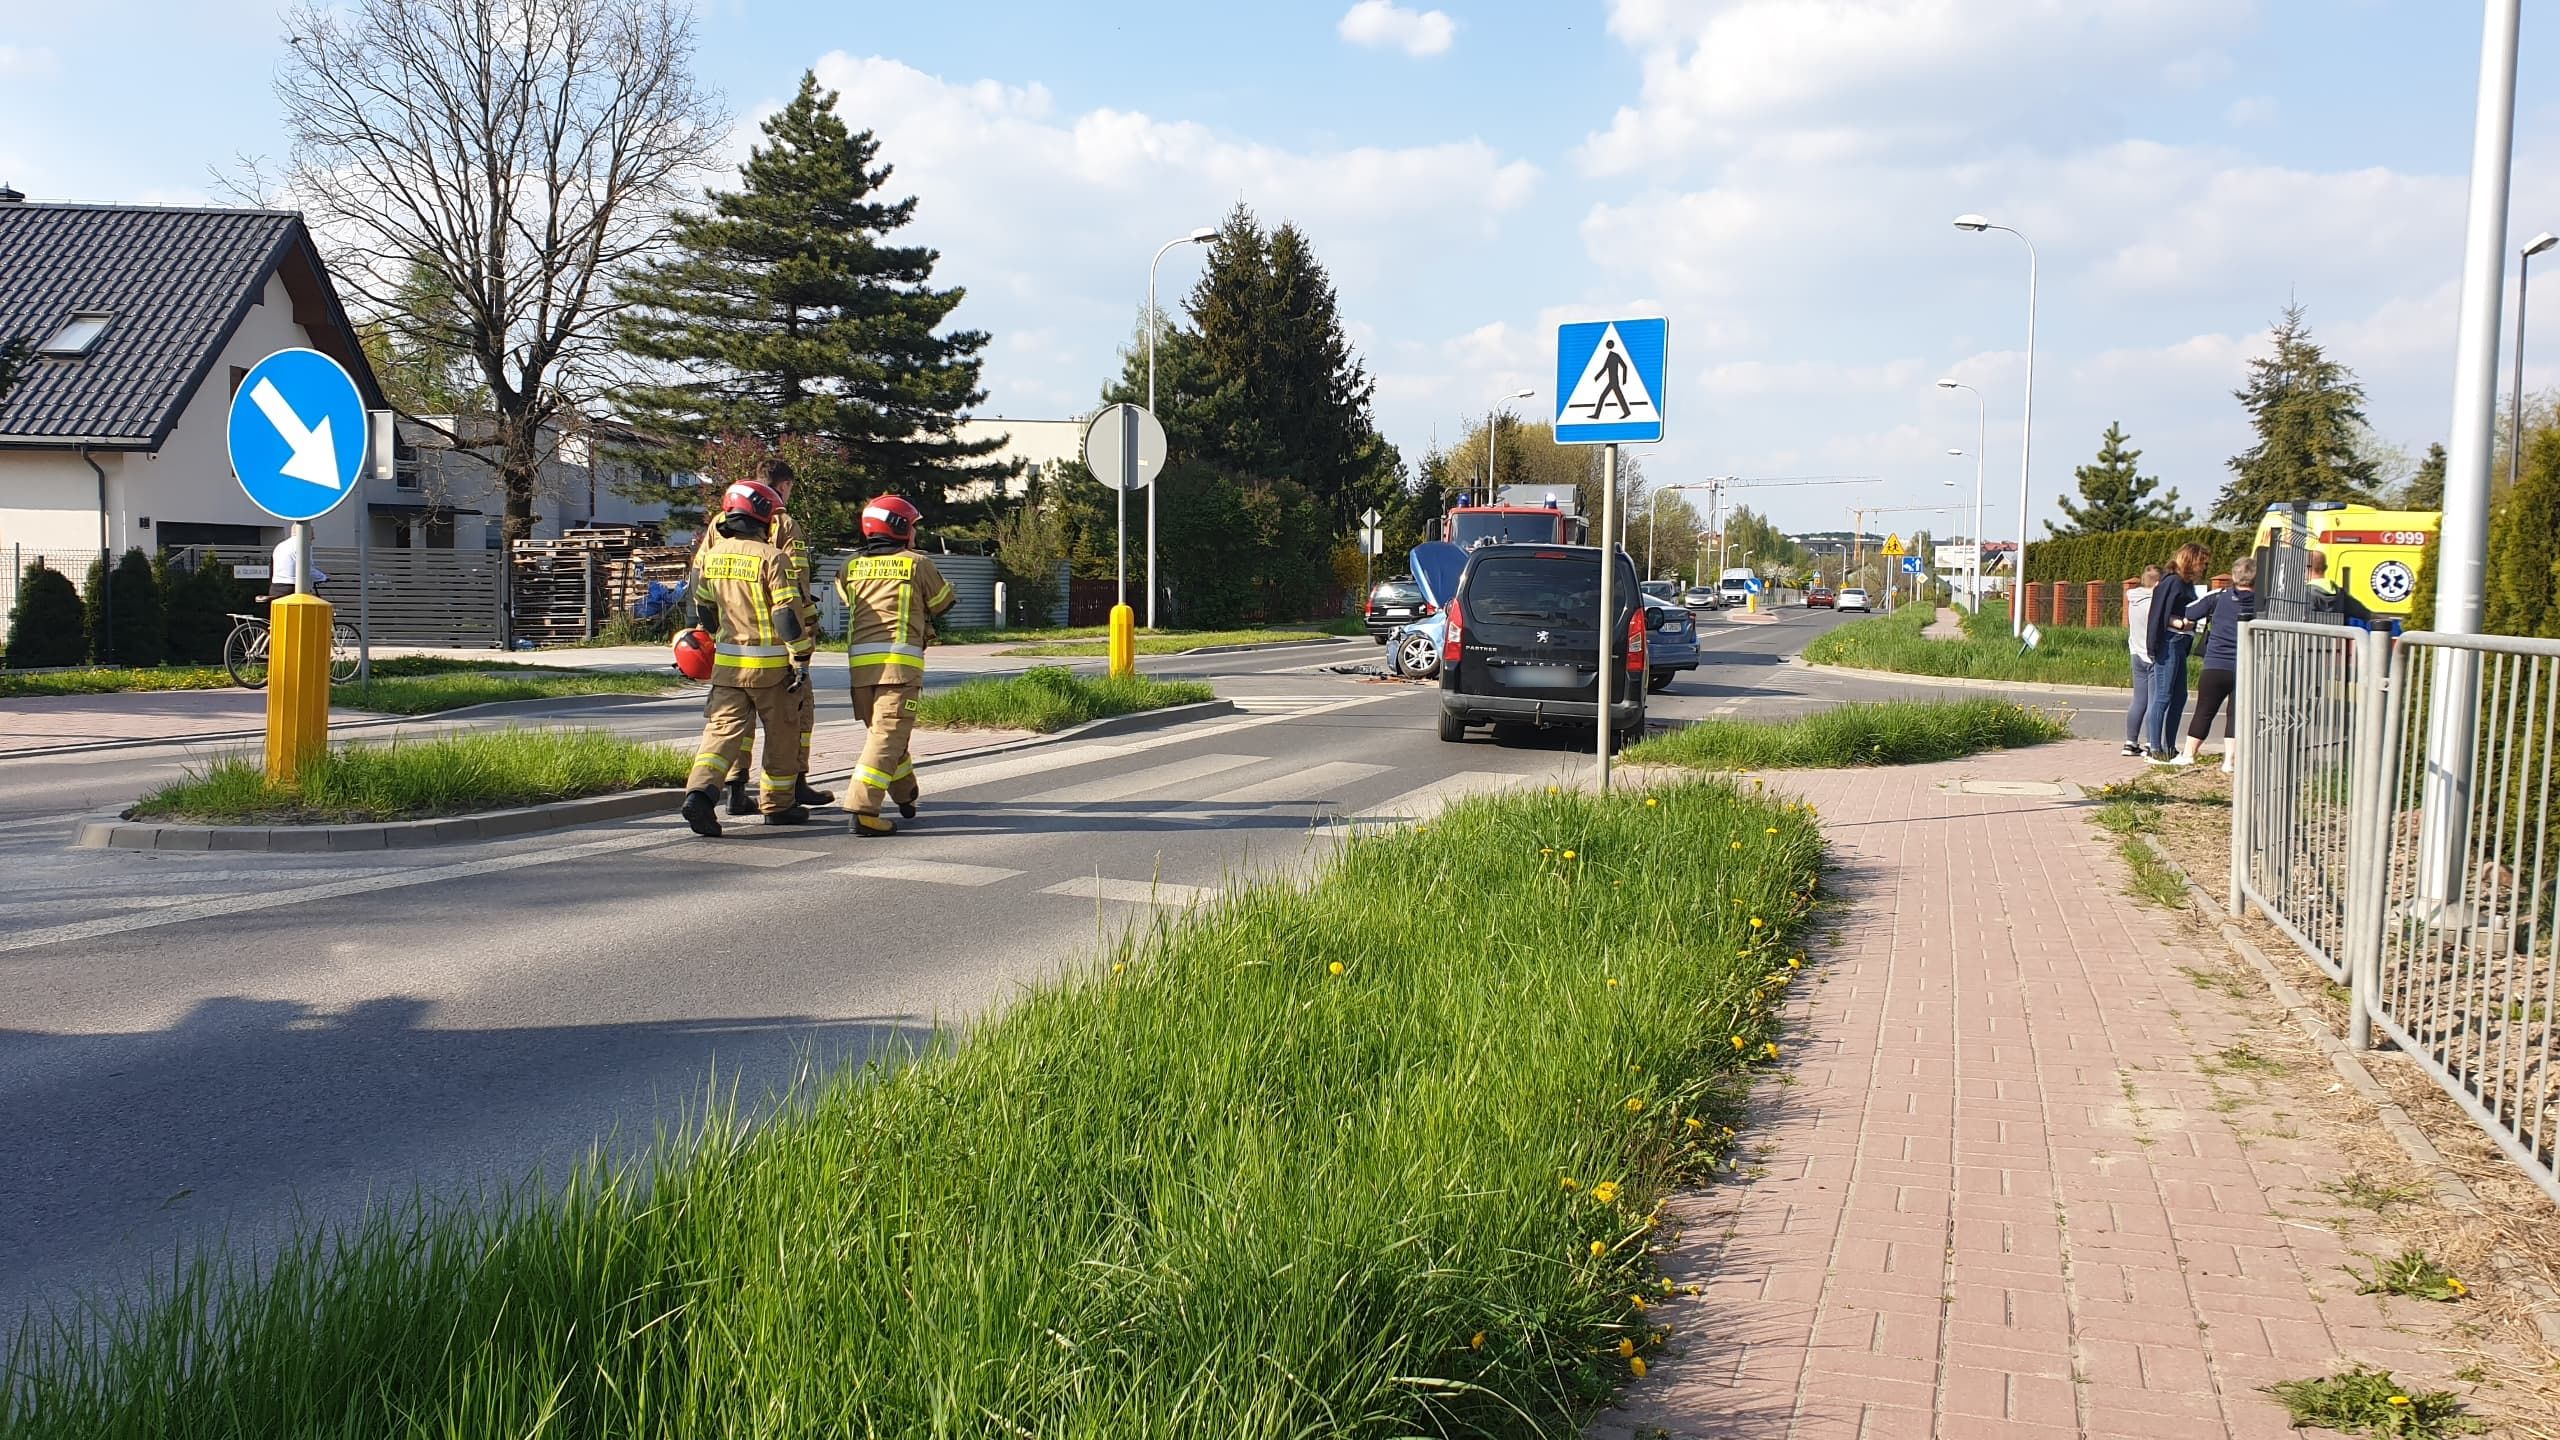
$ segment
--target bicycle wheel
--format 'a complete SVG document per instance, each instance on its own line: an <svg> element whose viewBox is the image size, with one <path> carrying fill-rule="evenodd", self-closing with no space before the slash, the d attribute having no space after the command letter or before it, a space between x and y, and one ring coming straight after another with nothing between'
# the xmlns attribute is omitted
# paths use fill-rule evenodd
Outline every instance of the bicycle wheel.
<svg viewBox="0 0 2560 1440"><path fill-rule="evenodd" d="M342 623L333 625L330 671L332 684L346 684L355 680L359 667L358 635L351 626Z"/></svg>
<svg viewBox="0 0 2560 1440"><path fill-rule="evenodd" d="M254 690L264 688L268 679L267 628L263 625L240 624L235 626L225 641L224 664L233 681L241 687Z"/></svg>

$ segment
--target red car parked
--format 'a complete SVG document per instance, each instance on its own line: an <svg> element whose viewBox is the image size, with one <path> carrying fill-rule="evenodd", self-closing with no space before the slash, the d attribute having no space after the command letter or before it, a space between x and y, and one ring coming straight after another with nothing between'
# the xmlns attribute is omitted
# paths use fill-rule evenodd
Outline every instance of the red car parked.
<svg viewBox="0 0 2560 1440"><path fill-rule="evenodd" d="M1807 589L1805 601L1807 608L1834 608L1836 603L1835 593L1830 589L1817 586Z"/></svg>

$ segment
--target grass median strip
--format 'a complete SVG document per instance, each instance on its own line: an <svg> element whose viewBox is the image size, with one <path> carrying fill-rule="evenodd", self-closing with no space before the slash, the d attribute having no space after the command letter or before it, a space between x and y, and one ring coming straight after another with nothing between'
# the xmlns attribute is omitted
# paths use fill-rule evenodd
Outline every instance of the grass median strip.
<svg viewBox="0 0 2560 1440"><path fill-rule="evenodd" d="M1146 655L1174 654L1209 647L1311 642L1338 637L1337 632L1313 628L1261 628L1214 631L1136 633L1135 653ZM1107 650L1107 639L1054 639L1044 636L1001 652L1009 656L1048 657L1103 656Z"/></svg>
<svg viewBox="0 0 2560 1440"><path fill-rule="evenodd" d="M1206 701L1215 698L1212 688L1203 682L1157 680L1141 675L1118 678L1080 676L1063 667L1036 667L1018 675L972 679L946 690L929 692L916 704L917 723L936 728L1025 730L1046 733L1101 718Z"/></svg>
<svg viewBox="0 0 2560 1440"><path fill-rule="evenodd" d="M1661 1352L1655 1218L1668 1188L1731 1164L1729 1122L1752 1070L1781 1056L1774 1020L1819 870L1820 841L1812 814L1701 781L1642 796L1522 795L1465 801L1423 827L1350 841L1309 887L1264 886L1135 938L906 1066L835 1075L754 1126L723 1113L639 1162L592 1161L565 1185L530 1184L472 1207L387 1210L350 1232L282 1245L258 1268L212 1256L179 1266L149 1307L83 1309L21 1330L0 1395L0 1430L24 1440L230 1434L619 1436L697 1434L1128 1437L1563 1434Z"/></svg>
<svg viewBox="0 0 2560 1440"><path fill-rule="evenodd" d="M223 758L143 797L129 814L132 819L208 824L337 824L433 818L630 790L682 785L690 765L691 752L596 731L511 729L377 743L334 746L289 786L271 783L256 756Z"/></svg>
<svg viewBox="0 0 2560 1440"><path fill-rule="evenodd" d="M585 671L534 671L520 674L503 670L406 676L377 674L370 682L333 687L331 705L363 711L404 715L424 715L479 704L613 694L651 695L668 692L687 683L674 674Z"/></svg>
<svg viewBox="0 0 2560 1440"><path fill-rule="evenodd" d="M2076 629L2059 626L2039 628L2043 643L2031 651L2005 633L2005 618L1996 622L2001 628L1987 634L1983 625L1969 625L1963 639L1929 639L1921 634L1933 616L1928 606L1909 606L1898 612L1839 625L1816 638L1803 651L1808 662L1908 674L2007 681L2031 684L2080 684L2130 689L2130 660L2124 628Z"/></svg>
<svg viewBox="0 0 2560 1440"><path fill-rule="evenodd" d="M1628 763L1672 765L1703 769L1835 768L1942 761L1990 750L2011 749L2068 738L2068 726L2051 715L2010 702L1984 698L1946 701L1901 701L1846 705L1789 720L1769 721L1706 719L1641 743L1627 752Z"/></svg>

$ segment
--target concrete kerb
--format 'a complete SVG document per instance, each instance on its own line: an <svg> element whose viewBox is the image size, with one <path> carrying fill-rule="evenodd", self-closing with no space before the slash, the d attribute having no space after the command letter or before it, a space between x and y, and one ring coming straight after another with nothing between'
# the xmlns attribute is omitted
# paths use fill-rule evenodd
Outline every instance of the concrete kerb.
<svg viewBox="0 0 2560 1440"><path fill-rule="evenodd" d="M156 824L109 817L83 822L73 847L202 852L332 853L406 849L484 842L675 810L683 800L681 789L663 788L588 797L468 815L410 821L288 826ZM1169 727L1236 711L1233 701L1220 699L1097 720L1051 734L962 749L917 761L920 769L959 760L974 760L1043 746ZM852 773L848 767L810 778L842 781Z"/></svg>
<svg viewBox="0 0 2560 1440"><path fill-rule="evenodd" d="M1839 677L1902 682L1943 687L2011 692L2026 690L2113 698L2130 703L2131 688L2056 682L2013 681L1930 675L1810 662L1797 655L1784 657L1784 663L1817 673Z"/></svg>

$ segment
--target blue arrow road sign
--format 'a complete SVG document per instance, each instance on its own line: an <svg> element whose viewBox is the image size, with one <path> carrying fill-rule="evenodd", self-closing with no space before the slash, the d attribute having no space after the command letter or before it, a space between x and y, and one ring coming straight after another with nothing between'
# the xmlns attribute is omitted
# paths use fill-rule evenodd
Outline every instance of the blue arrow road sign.
<svg viewBox="0 0 2560 1440"><path fill-rule="evenodd" d="M1908 555L1903 558L1901 567L1904 573L1913 574L1919 573L1923 568L1921 558L1916 555Z"/></svg>
<svg viewBox="0 0 2560 1440"><path fill-rule="evenodd" d="M352 493L366 454L367 416L361 394L349 373L329 356L299 347L271 353L248 372L233 396L228 418L228 451L234 473L247 496L265 512L287 521L307 521L328 513Z"/></svg>
<svg viewBox="0 0 2560 1440"><path fill-rule="evenodd" d="M1753 577L1746 580L1746 592L1752 594L1764 593L1764 584L1758 577Z"/></svg>
<svg viewBox="0 0 2560 1440"><path fill-rule="evenodd" d="M1554 440L1561 444L1648 443L1663 440L1666 379L1667 320L1656 317L1565 324L1558 327Z"/></svg>

